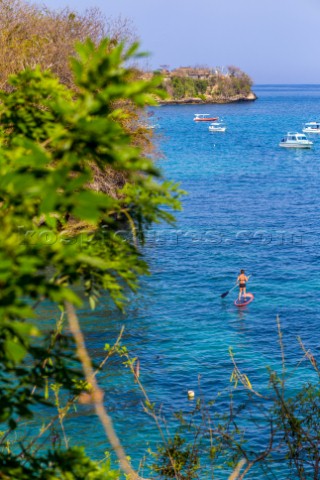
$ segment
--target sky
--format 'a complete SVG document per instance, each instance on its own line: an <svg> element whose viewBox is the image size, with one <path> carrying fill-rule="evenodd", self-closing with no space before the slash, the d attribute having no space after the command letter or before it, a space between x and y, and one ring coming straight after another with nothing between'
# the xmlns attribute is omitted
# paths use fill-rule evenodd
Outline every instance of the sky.
<svg viewBox="0 0 320 480"><path fill-rule="evenodd" d="M230 0L35 0L34 3L56 9L67 7L83 12L87 7L98 7L107 16L123 16L132 20L141 43L142 50L151 53L145 66L155 70L161 65L167 65L171 68L196 65L219 66L236 65L251 76L255 84L292 84L307 83L320 84L320 56L318 52L318 33L320 26L320 0Z"/></svg>

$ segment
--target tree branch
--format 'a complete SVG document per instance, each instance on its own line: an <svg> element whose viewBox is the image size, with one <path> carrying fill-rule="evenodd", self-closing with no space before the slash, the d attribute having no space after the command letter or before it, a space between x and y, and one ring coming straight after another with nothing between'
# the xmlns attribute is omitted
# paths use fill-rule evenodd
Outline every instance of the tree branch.
<svg viewBox="0 0 320 480"><path fill-rule="evenodd" d="M103 403L103 392L100 388L97 382L95 373L93 370L91 360L86 348L84 339L75 310L72 304L68 302L65 302L65 306L70 330L75 340L78 356L82 364L86 380L90 386L90 391L91 401L94 406L95 411L103 426L107 437L118 458L121 467L130 480L145 480L135 472L128 461L123 448L121 445L113 426L111 417L107 413Z"/></svg>

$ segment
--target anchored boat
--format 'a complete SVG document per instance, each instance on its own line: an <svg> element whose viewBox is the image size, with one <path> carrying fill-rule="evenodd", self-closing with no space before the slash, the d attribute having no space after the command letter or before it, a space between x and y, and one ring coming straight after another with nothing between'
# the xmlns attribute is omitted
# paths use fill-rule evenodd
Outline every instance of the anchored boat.
<svg viewBox="0 0 320 480"><path fill-rule="evenodd" d="M212 123L208 128L210 132L225 132L227 127L222 123L216 122L217 123Z"/></svg>
<svg viewBox="0 0 320 480"><path fill-rule="evenodd" d="M293 148L310 148L313 146L313 142L307 139L307 138L304 134L300 133L295 133L289 132L281 141L279 144L280 147Z"/></svg>
<svg viewBox="0 0 320 480"><path fill-rule="evenodd" d="M307 122L309 123L305 123L303 130L304 133L319 133L320 135L320 122Z"/></svg>
<svg viewBox="0 0 320 480"><path fill-rule="evenodd" d="M202 122L206 121L206 122L210 121L213 122L218 120L220 118L216 117L210 117L210 114L195 114L194 118L193 120L197 122L203 121Z"/></svg>

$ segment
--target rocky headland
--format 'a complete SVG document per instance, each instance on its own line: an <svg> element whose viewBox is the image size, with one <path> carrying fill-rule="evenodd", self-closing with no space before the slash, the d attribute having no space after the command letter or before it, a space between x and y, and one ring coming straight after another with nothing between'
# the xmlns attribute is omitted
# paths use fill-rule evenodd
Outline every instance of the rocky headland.
<svg viewBox="0 0 320 480"><path fill-rule="evenodd" d="M163 77L162 88L167 94L167 98L161 99L159 103L163 105L170 104L219 104L254 101L258 98L252 90L252 80L247 74L237 67L230 66L226 68L190 67L181 67L170 71L164 68L156 73L160 73Z"/></svg>

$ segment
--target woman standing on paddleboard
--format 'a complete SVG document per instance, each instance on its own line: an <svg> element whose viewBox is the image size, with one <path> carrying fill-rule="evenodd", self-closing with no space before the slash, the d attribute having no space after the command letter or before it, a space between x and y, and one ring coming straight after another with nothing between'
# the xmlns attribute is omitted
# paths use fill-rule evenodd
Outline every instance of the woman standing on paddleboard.
<svg viewBox="0 0 320 480"><path fill-rule="evenodd" d="M247 283L249 279L248 278L245 274L245 271L242 269L240 272L240 274L237 279L238 285L239 283L239 293L238 300L242 299L240 298L242 297L246 297L246 283Z"/></svg>

